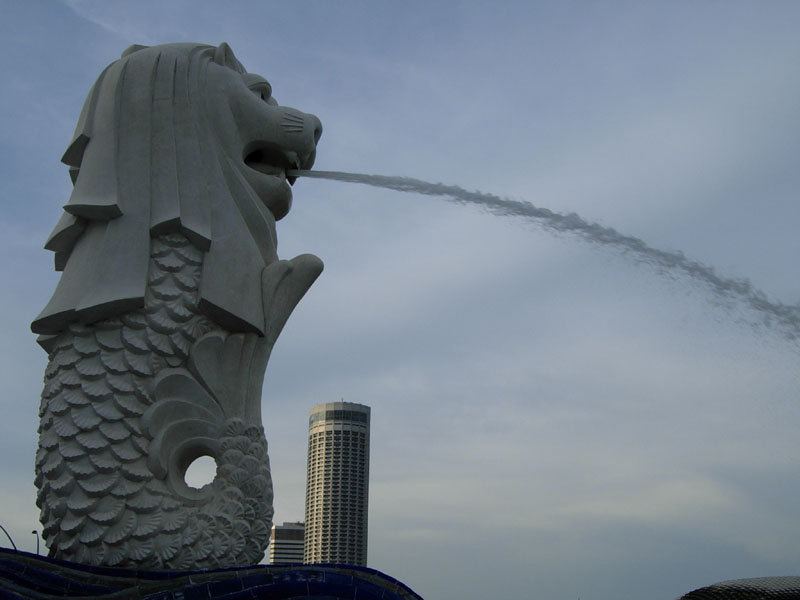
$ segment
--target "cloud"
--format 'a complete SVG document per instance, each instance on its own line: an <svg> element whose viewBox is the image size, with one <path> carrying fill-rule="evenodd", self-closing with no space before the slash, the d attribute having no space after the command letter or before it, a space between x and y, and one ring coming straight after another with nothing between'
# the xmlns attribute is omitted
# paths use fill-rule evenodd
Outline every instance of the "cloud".
<svg viewBox="0 0 800 600"><path fill-rule="evenodd" d="M159 35L158 27L154 28L152 19L153 11L157 12L164 21L173 21L175 15L181 13L187 18L191 19L191 9L183 2L157 5L144 3L122 5L94 0L63 0L64 4L70 8L79 17L97 26L105 32L123 40L136 40L139 44L152 45L163 42Z"/></svg>

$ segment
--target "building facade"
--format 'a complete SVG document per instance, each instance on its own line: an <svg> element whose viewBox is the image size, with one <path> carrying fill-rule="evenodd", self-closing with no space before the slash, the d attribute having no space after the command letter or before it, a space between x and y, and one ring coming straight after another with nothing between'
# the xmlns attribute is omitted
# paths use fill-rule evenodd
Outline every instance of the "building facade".
<svg viewBox="0 0 800 600"><path fill-rule="evenodd" d="M367 556L370 420L370 407L359 404L344 402L333 402L316 406L311 410L309 424L307 486L306 490L304 563L337 563L366 566Z"/></svg>
<svg viewBox="0 0 800 600"><path fill-rule="evenodd" d="M303 563L304 555L304 524L301 522L284 522L283 525L273 525L270 536L269 555L269 564L299 564Z"/></svg>

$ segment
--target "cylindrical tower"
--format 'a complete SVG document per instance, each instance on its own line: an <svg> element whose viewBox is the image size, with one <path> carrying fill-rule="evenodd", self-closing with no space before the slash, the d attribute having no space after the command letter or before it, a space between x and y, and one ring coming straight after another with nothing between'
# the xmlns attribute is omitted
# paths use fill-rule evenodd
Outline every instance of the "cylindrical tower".
<svg viewBox="0 0 800 600"><path fill-rule="evenodd" d="M304 563L339 563L363 566L367 565L370 411L369 406L345 402L334 402L317 405L311 410L309 422L308 457L305 520Z"/></svg>

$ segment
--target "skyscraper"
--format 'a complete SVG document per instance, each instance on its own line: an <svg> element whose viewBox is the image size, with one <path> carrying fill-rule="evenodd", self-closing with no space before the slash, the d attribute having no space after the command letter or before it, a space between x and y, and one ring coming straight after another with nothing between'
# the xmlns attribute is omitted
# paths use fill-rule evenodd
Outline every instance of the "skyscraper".
<svg viewBox="0 0 800 600"><path fill-rule="evenodd" d="M367 561L370 407L355 403L335 402L318 405L311 409L309 423L308 462L305 516L305 536L304 563L332 562L366 566Z"/></svg>
<svg viewBox="0 0 800 600"><path fill-rule="evenodd" d="M269 555L269 560L270 564L284 564L291 563L298 564L303 563L304 531L304 524L300 522L284 522L283 525L273 525L270 536Z"/></svg>

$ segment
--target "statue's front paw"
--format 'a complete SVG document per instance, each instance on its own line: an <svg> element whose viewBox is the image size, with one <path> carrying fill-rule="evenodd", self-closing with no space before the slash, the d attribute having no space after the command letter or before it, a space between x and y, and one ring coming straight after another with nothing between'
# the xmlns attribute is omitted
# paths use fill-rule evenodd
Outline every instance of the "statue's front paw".
<svg viewBox="0 0 800 600"><path fill-rule="evenodd" d="M293 310L303 296L323 270L323 262L317 256L310 254L302 254L290 260L281 260L273 263L264 269L262 276L262 294L265 318L265 337L270 347L274 344Z"/></svg>

